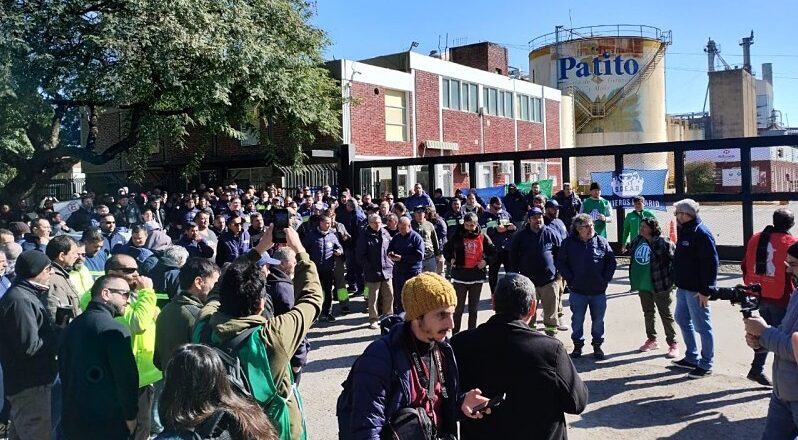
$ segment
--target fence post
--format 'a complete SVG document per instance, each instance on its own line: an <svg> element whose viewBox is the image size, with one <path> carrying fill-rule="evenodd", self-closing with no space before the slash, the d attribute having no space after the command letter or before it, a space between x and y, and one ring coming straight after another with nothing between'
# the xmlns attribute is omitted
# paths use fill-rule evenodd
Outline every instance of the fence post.
<svg viewBox="0 0 798 440"><path fill-rule="evenodd" d="M398 183L398 166L392 164L390 168L391 170L391 192L397 200L399 199L398 188L399 188Z"/></svg>
<svg viewBox="0 0 798 440"><path fill-rule="evenodd" d="M521 160L519 159L514 159L513 162L513 183L517 184L522 182L522 177Z"/></svg>
<svg viewBox="0 0 798 440"><path fill-rule="evenodd" d="M622 242L623 232L623 226L625 214L625 209L621 206L616 209L615 218L618 241L618 253L622 252L624 247ZM623 154L617 154L614 156L615 162L615 173L618 177L623 171L624 165ZM612 188L609 190L612 191Z"/></svg>
<svg viewBox="0 0 798 440"><path fill-rule="evenodd" d="M477 186L477 174L479 170L477 168L477 163L474 161L470 161L469 163L468 161L469 167L469 188L476 188Z"/></svg>
<svg viewBox="0 0 798 440"><path fill-rule="evenodd" d="M747 242L753 234L753 210L752 187L752 179L751 146L745 146L740 148L741 184L741 191L743 218L743 240L740 246L745 246Z"/></svg>

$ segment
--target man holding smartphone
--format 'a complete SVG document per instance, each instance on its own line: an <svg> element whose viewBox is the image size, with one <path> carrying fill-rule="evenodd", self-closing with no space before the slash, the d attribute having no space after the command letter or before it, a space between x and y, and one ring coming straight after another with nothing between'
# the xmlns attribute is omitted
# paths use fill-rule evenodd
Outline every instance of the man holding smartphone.
<svg viewBox="0 0 798 440"><path fill-rule="evenodd" d="M530 328L529 323L535 316L537 300L533 283L526 276L516 273L508 273L498 281L493 297L494 316L476 329L459 333L450 340L459 369L460 389L479 389L487 397L492 399L494 405L488 404L486 408L491 408L491 416L480 420L462 419L460 428L461 440L494 438L507 439L567 439L567 430L563 413L580 414L587 405L588 389L580 378L563 344L556 338L544 335ZM547 396L543 400L529 396Z"/></svg>

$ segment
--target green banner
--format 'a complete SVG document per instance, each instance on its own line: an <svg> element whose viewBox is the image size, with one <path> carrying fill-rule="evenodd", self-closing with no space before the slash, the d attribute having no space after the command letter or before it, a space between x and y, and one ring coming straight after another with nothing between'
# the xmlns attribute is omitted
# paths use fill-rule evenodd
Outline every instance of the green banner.
<svg viewBox="0 0 798 440"><path fill-rule="evenodd" d="M552 197L553 185L553 179L547 179L535 182L531 182L519 183L516 185L518 190L525 194L530 192L531 188L534 183L538 183L540 187L540 192L544 195L549 199Z"/></svg>

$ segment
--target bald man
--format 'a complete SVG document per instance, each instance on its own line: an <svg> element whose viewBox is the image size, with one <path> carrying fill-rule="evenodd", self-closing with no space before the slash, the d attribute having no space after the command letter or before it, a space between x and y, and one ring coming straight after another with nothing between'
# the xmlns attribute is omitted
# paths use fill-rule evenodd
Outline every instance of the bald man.
<svg viewBox="0 0 798 440"><path fill-rule="evenodd" d="M406 217L399 218L398 228L399 232L393 237L388 247L388 257L394 262L393 277L392 281L395 294L394 297L394 313L398 314L403 312L401 297L402 288L407 280L421 273L425 247L424 241L420 235L412 229L410 219Z"/></svg>

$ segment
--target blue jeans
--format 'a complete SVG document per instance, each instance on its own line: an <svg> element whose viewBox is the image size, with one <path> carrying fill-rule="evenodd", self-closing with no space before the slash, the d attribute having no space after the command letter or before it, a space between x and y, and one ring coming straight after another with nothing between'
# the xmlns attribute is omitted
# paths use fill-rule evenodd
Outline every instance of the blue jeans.
<svg viewBox="0 0 798 440"><path fill-rule="evenodd" d="M712 328L710 307L702 307L698 300L697 293L679 288L676 292L676 298L675 319L680 328L686 346L685 359L689 362L696 364L702 369L711 370L713 365L714 351L714 341ZM694 331L699 334L701 341L701 351L699 359Z"/></svg>
<svg viewBox="0 0 798 440"><path fill-rule="evenodd" d="M604 341L604 323L607 301L606 294L588 295L581 294L571 291L569 298L570 307L572 312L572 333L571 337L575 345L584 346L584 330L583 332L584 321L588 307L590 309L592 345L601 345Z"/></svg>
<svg viewBox="0 0 798 440"><path fill-rule="evenodd" d="M767 415L765 429L762 436L762 440L774 440L787 439L794 440L798 435L798 402L792 402L782 401L772 394Z"/></svg>
<svg viewBox="0 0 798 440"><path fill-rule="evenodd" d="M786 309L780 307L772 303L768 302L762 301L760 305L759 312L760 316L771 326L778 327L786 314ZM755 352L751 367L751 373L763 373L764 366L767 357L768 351L763 350L760 352Z"/></svg>

